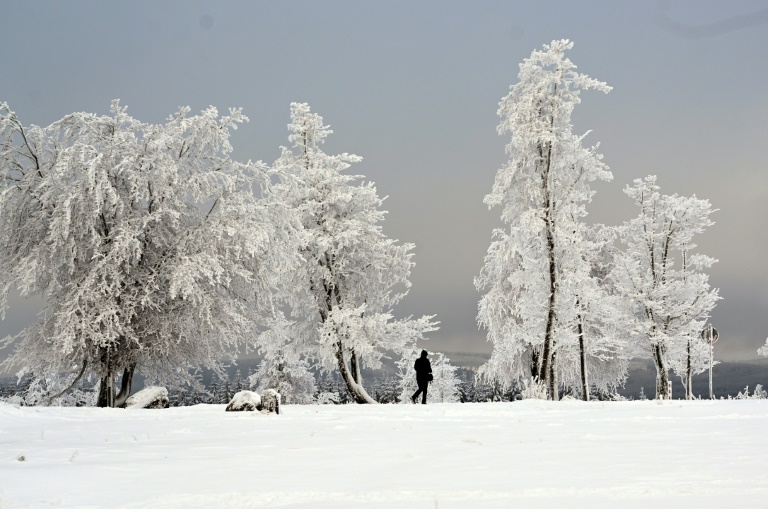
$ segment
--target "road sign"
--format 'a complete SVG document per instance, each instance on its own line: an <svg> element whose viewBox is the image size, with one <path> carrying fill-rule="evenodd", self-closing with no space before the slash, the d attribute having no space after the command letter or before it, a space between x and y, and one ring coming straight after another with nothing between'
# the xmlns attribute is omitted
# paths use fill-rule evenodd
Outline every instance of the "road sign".
<svg viewBox="0 0 768 509"><path fill-rule="evenodd" d="M713 344L717 342L719 335L717 329L711 325L707 325L701 332L701 336L703 340L710 344Z"/></svg>

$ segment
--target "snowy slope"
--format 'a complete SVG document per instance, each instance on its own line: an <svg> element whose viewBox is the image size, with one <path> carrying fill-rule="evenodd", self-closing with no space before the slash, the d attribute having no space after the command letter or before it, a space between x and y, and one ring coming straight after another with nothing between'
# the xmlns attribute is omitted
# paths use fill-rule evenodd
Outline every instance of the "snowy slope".
<svg viewBox="0 0 768 509"><path fill-rule="evenodd" d="M9 509L32 507L207 509L222 507L381 508L432 508L550 507L631 508L650 507L745 508L768 507L768 401L696 401L599 403L530 401L487 404L285 406L281 415L224 412L224 404L141 411L87 408L19 408L0 404L0 508Z"/></svg>

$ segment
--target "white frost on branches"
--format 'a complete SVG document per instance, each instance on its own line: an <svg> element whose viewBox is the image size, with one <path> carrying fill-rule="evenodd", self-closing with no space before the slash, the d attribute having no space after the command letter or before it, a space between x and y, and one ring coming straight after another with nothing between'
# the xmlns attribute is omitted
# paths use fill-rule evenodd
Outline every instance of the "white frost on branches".
<svg viewBox="0 0 768 509"><path fill-rule="evenodd" d="M285 148L273 168L285 178L271 189L277 199L292 208L302 229L300 256L303 260L284 299L290 309L293 325L290 342L286 346L320 362L323 368L337 368L354 400L361 403L375 402L364 389L360 373L362 366L377 369L387 352L401 353L437 326L430 317L394 320L391 310L408 292L413 244L400 244L384 235L380 224L386 214L381 208L383 202L372 183L359 182L363 177L342 173L362 158L352 154L328 155L320 147L332 132L319 115L311 113L309 106L303 103L291 103L290 141L293 147Z"/></svg>
<svg viewBox="0 0 768 509"><path fill-rule="evenodd" d="M564 55L574 44L560 39L535 52L520 65L519 80L501 102L498 113L502 120L498 127L499 134L512 133L506 150L511 160L497 172L492 191L483 200L490 207L501 206L501 218L508 228L496 230L480 274L474 282L478 290L485 292L479 304L478 324L488 330L488 339L493 345L491 360L481 368L481 375L507 385L532 376L546 384L550 398L557 398L558 372L571 384L579 333L576 326L579 317L588 324L600 324L603 297L595 282L589 282L592 265L588 232L582 221L594 192L590 186L594 180L610 180L612 176L596 147L583 146L585 136L572 133L571 114L583 90L611 91L609 86L576 71L576 66ZM591 364L615 355L615 345L593 343L594 335L589 346L580 348Z"/></svg>
<svg viewBox="0 0 768 509"><path fill-rule="evenodd" d="M259 392L269 389L274 389L280 394L283 402L290 404L308 404L314 400L317 389L314 375L310 370L309 363L291 343L292 339L292 332L291 323L281 317L271 323L265 332L260 335L257 341L259 351L263 357L256 372L248 378L249 386Z"/></svg>
<svg viewBox="0 0 768 509"><path fill-rule="evenodd" d="M708 200L660 193L654 176L638 179L624 191L640 209L640 214L617 229L624 249L617 254L612 277L619 295L631 306L631 312L627 314L627 328L640 342L641 346L654 361L657 370L656 397L663 400L669 396L668 388L670 361L679 375L688 343L693 345L693 355L697 356L699 338L704 325L719 297L718 290L710 288L709 277L704 271L716 263L715 259L698 253L692 254L696 246L693 242L694 237L713 224L709 215L714 212ZM700 370L700 363L693 357L694 371Z"/></svg>
<svg viewBox="0 0 768 509"><path fill-rule="evenodd" d="M126 109L114 100L109 117L76 112L46 127L24 126L6 104L0 104L0 174L3 178L0 199L0 264L3 310L9 290L18 287L24 297L41 293L47 301L39 322L3 344L16 343L15 354L5 362L39 374L77 372L83 364L101 379L100 405L115 405L114 382L120 370L128 383L136 367L152 378L186 378L188 367L200 365L220 369L220 356L233 353L272 309L269 295L295 263L283 209L267 199L257 200L254 194L262 194L270 176L262 163L239 163L230 159L229 132L247 119L239 108L222 115L212 106L195 116L185 107L159 125L145 124L128 115ZM124 402L127 392L116 398Z"/></svg>

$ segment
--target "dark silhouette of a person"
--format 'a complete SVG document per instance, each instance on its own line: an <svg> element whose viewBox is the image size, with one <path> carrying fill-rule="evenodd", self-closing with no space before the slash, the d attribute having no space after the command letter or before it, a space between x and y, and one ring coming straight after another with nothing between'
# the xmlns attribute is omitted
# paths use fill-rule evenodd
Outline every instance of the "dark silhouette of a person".
<svg viewBox="0 0 768 509"><path fill-rule="evenodd" d="M414 367L416 374L418 389L411 399L412 403L416 403L417 396L422 393L422 404L426 404L427 398L427 391L429 382L432 378L432 370L430 362L427 357L428 353L426 350L422 350L421 355L415 362Z"/></svg>

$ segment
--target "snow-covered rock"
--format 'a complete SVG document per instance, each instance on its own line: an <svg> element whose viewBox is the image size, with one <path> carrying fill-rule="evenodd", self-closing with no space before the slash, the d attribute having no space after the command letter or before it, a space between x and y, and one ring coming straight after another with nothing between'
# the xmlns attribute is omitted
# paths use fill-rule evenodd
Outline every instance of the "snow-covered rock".
<svg viewBox="0 0 768 509"><path fill-rule="evenodd" d="M273 389L267 389L262 392L261 397L261 406L260 411L263 413L273 413L279 414L279 410L281 397L277 391Z"/></svg>
<svg viewBox="0 0 768 509"><path fill-rule="evenodd" d="M262 413L274 413L279 414L279 409L281 397L279 393L273 389L266 389L260 395L256 392L245 390L235 394L225 410L228 411L258 411Z"/></svg>
<svg viewBox="0 0 768 509"><path fill-rule="evenodd" d="M126 408L144 408L148 409L163 408L169 408L169 403L168 392L166 388L162 387L151 386L144 389L129 397L125 403Z"/></svg>
<svg viewBox="0 0 768 509"><path fill-rule="evenodd" d="M245 390L236 393L225 409L227 411L256 411L261 410L262 402L261 396L257 393L252 391Z"/></svg>

